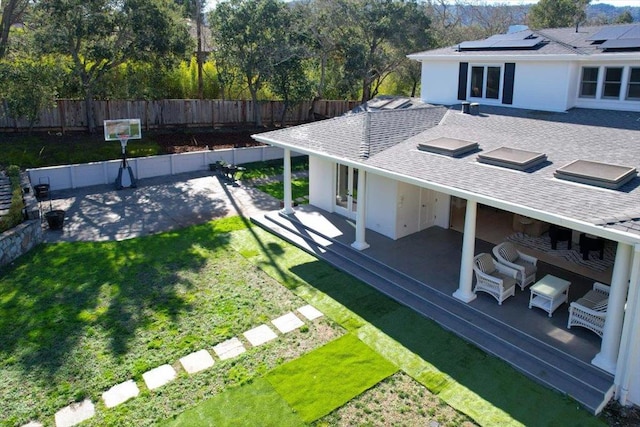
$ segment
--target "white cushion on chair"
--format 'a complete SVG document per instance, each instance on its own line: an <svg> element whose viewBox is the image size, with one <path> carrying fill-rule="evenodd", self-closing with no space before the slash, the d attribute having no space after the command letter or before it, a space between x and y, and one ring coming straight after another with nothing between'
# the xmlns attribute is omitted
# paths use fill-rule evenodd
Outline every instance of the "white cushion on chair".
<svg viewBox="0 0 640 427"><path fill-rule="evenodd" d="M514 262L515 261L519 258L519 254L514 246L510 244L505 243L500 247L499 251L501 256L505 259L510 262Z"/></svg>
<svg viewBox="0 0 640 427"><path fill-rule="evenodd" d="M480 270L484 273L489 274L493 273L496 269L495 264L491 255L485 253L476 260L477 265Z"/></svg>

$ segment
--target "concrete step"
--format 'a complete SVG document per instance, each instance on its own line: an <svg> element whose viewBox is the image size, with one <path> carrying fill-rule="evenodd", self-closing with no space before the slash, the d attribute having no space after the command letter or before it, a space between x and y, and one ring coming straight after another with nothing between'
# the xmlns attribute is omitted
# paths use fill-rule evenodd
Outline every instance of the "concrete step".
<svg viewBox="0 0 640 427"><path fill-rule="evenodd" d="M445 294L379 262L363 253L305 226L294 218L270 212L265 217L252 219L257 224L276 233L286 240L323 259L338 268L353 275L383 293L439 323L442 327L455 333L489 353L501 358L518 370L537 381L571 396L593 412L598 412L608 400L613 381L612 376L594 366L587 364L489 316L464 304Z"/></svg>

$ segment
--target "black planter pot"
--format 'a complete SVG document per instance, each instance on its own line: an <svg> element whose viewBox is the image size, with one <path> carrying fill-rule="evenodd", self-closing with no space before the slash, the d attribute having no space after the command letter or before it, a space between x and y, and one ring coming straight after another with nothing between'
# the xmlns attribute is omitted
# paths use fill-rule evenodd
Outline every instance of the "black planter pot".
<svg viewBox="0 0 640 427"><path fill-rule="evenodd" d="M45 213L45 217L47 221L48 225L51 230L62 230L64 222L65 212L64 210L52 210Z"/></svg>

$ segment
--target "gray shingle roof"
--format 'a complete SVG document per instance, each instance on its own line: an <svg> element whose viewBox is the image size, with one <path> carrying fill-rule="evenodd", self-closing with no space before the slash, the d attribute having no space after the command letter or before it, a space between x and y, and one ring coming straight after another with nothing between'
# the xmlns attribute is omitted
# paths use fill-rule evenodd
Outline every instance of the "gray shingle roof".
<svg viewBox="0 0 640 427"><path fill-rule="evenodd" d="M572 183L554 178L555 170L577 159L590 160L640 168L640 112L576 109L563 113L544 112L498 107L482 106L479 116L459 113L459 106L446 110L441 106L423 110L405 110L371 113L369 158L360 156L366 112L264 134L276 143L322 153L331 157L346 158L376 168L424 182L444 186L495 199L561 218L568 218L640 235L640 178L636 178L618 190L610 190ZM482 164L476 161L477 152L459 159L417 150L417 144L441 137L454 138L478 143L483 153L503 146L545 153L549 159L546 164L527 173ZM447 114L440 120L444 110Z"/></svg>
<svg viewBox="0 0 640 427"><path fill-rule="evenodd" d="M612 25L607 26L590 26L580 27L576 33L575 27L538 30L532 30L535 35L545 40L543 44L537 48L533 49L520 49L498 50L493 49L481 50L458 50L458 45L416 53L411 56L416 55L427 57L430 56L442 56L442 55L463 57L472 56L476 56L499 55L503 54L511 56L516 55L536 56L537 55L561 55L565 54L586 55L599 54L603 52L592 41L586 40L604 28L616 27ZM633 24L640 26L640 24Z"/></svg>
<svg viewBox="0 0 640 427"><path fill-rule="evenodd" d="M445 107L426 105L420 108L355 113L336 118L275 131L260 133L259 137L273 139L280 142L297 147L301 150L325 154L333 157L357 161L373 156L406 139L438 124L447 111Z"/></svg>

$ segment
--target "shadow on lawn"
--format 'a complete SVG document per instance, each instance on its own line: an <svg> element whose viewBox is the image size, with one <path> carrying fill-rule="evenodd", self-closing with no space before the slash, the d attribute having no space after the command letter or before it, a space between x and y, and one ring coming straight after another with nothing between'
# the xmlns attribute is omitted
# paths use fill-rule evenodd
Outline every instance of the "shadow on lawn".
<svg viewBox="0 0 640 427"><path fill-rule="evenodd" d="M193 289L194 285L178 275L181 270L198 271L206 263L206 257L194 247L212 248L225 245L228 239L226 234L217 235L212 224L204 224L211 229L211 237L203 239L207 234L195 227L179 233L167 233L119 242L89 243L65 243L41 246L24 256L12 267L4 270L0 278L0 337L0 358L7 363L22 365L25 372L36 371L46 379L53 377L70 359L80 354L98 357L106 350L117 358L127 354L131 342L141 329L149 328L154 321L168 326L182 313L190 310L191 306L178 292L177 286ZM90 360L79 360L74 363L94 363ZM101 347L101 341L107 342L108 350Z"/></svg>
<svg viewBox="0 0 640 427"><path fill-rule="evenodd" d="M504 362L491 356L411 309L400 304L360 281L322 262L318 261L296 266L291 271L371 324L432 365L445 375L440 378L431 378L431 391L437 394L447 382L447 376L526 425L538 425L550 422L549 414L561 415L565 421L573 417L580 422L598 424L597 420L584 411L579 410L576 403L567 404L570 399L562 397L553 391L537 385ZM527 404L523 406L521 397L527 395ZM549 412L536 410L544 406Z"/></svg>

